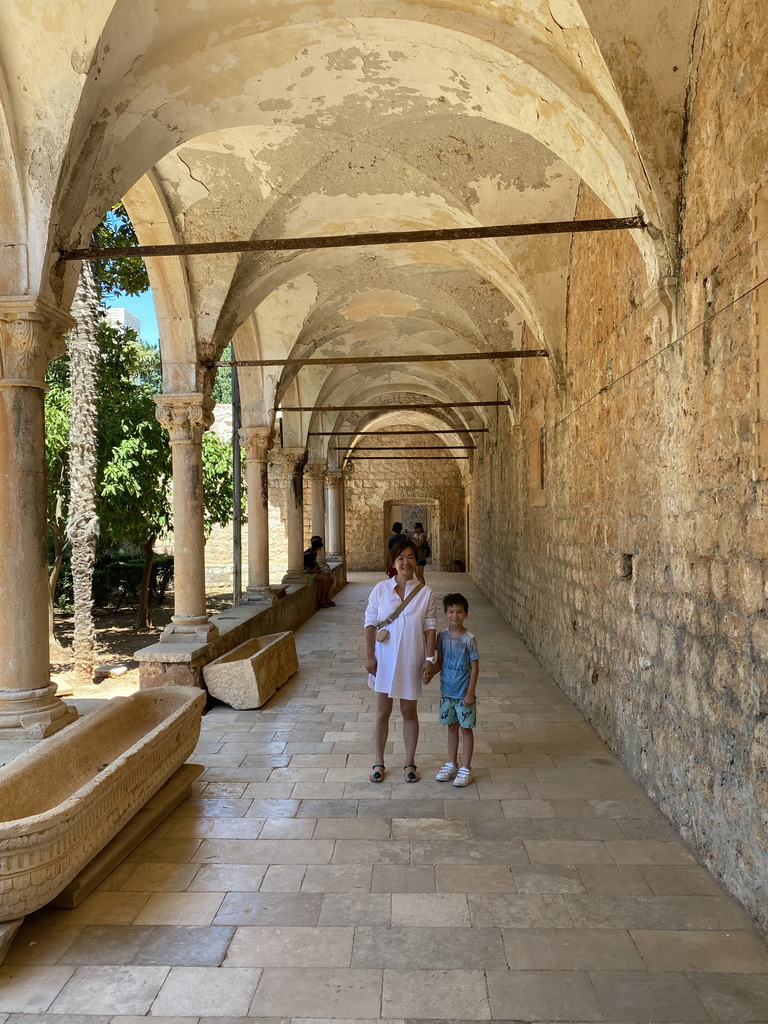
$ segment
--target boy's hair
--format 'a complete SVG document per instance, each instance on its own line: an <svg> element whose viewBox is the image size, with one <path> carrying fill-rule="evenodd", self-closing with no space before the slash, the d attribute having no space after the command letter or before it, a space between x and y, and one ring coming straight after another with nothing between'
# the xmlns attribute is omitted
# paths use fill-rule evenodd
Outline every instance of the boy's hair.
<svg viewBox="0 0 768 1024"><path fill-rule="evenodd" d="M398 534L402 532L403 528L403 524L399 522L394 522L392 525L392 530L394 534Z"/></svg>
<svg viewBox="0 0 768 1024"><path fill-rule="evenodd" d="M467 600L461 593L452 593L444 596L443 601L443 608L445 613L449 607L457 605L462 607L467 615L469 611L469 605Z"/></svg>

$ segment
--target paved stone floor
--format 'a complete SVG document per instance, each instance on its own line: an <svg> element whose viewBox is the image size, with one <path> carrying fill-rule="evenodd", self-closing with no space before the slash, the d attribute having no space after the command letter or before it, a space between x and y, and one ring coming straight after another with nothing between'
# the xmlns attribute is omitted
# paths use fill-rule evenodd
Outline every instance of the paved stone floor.
<svg viewBox="0 0 768 1024"><path fill-rule="evenodd" d="M175 1024L227 1024L241 1017L297 1024L327 1021L440 1021L717 1022L768 1022L768 952L743 911L711 879L560 691L465 576L431 574L436 593L461 588L472 602L468 624L478 636L481 655L475 784L461 790L432 778L445 759L445 734L436 723L437 679L421 701L420 784L405 785L398 717L388 750L388 775L383 785L370 785L372 702L364 681L361 616L374 574L357 574L337 599L337 608L320 612L296 634L302 669L262 711L237 712L221 705L206 716L195 761L206 766L195 793L76 910L43 910L27 919L0 971L0 1024L48 1020L70 1024L132 1024L146 1015Z"/></svg>

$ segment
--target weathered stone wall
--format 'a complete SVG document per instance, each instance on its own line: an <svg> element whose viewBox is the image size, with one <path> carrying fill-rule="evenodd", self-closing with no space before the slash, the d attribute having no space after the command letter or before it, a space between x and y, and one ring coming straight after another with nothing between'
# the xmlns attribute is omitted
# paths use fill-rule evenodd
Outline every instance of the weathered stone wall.
<svg viewBox="0 0 768 1024"><path fill-rule="evenodd" d="M566 387L555 389L544 366L522 365L522 423L509 434L493 439L471 483L472 553L473 575L542 661L725 884L768 929L768 700L766 590L768 493L756 467L754 326L750 299L740 301L703 327L695 326L754 285L751 245L752 186L765 172L768 107L765 13L760 26L751 2L710 6L688 126L682 229L683 252L678 287L681 341L665 349L663 305L654 308L632 241L622 235L574 236L571 255ZM529 417L541 404L547 429L544 494L531 487ZM582 190L577 217L609 215L589 192Z"/></svg>
<svg viewBox="0 0 768 1024"><path fill-rule="evenodd" d="M364 464L358 460L345 472L345 500L347 565L349 570L383 570L391 522L385 515L385 502L393 502L418 505L427 502L436 502L432 510L432 528L430 541L432 549L432 564L435 569L449 569L452 551L454 559L464 559L464 490L458 462L448 460L411 459L406 466L405 460L392 458ZM455 545L452 540L458 517L458 528Z"/></svg>

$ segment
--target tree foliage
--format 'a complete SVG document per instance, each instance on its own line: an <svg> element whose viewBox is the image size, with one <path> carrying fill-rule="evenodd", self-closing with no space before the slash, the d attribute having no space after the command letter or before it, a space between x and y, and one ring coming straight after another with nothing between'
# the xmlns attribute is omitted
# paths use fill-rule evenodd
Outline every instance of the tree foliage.
<svg viewBox="0 0 768 1024"><path fill-rule="evenodd" d="M139 295L149 290L149 281L144 260L140 257L130 257L125 259L101 261L97 261L98 275L103 295L118 296L122 294ZM138 241L134 228L122 203L118 203L110 209L96 229L93 236L94 243L99 247L106 248L118 247L123 248L137 245Z"/></svg>

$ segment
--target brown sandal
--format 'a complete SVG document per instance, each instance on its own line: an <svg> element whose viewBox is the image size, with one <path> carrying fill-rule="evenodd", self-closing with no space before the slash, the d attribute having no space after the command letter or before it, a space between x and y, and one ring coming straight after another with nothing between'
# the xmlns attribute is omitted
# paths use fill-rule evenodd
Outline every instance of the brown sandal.
<svg viewBox="0 0 768 1024"><path fill-rule="evenodd" d="M382 783L384 780L384 776L385 766L382 764L372 765L372 772L368 779L372 783ZM377 769L383 769L380 771Z"/></svg>
<svg viewBox="0 0 768 1024"><path fill-rule="evenodd" d="M417 767L414 763L410 765L404 765L404 771L406 772L405 779L405 783L415 783L420 781L420 777L417 773Z"/></svg>

